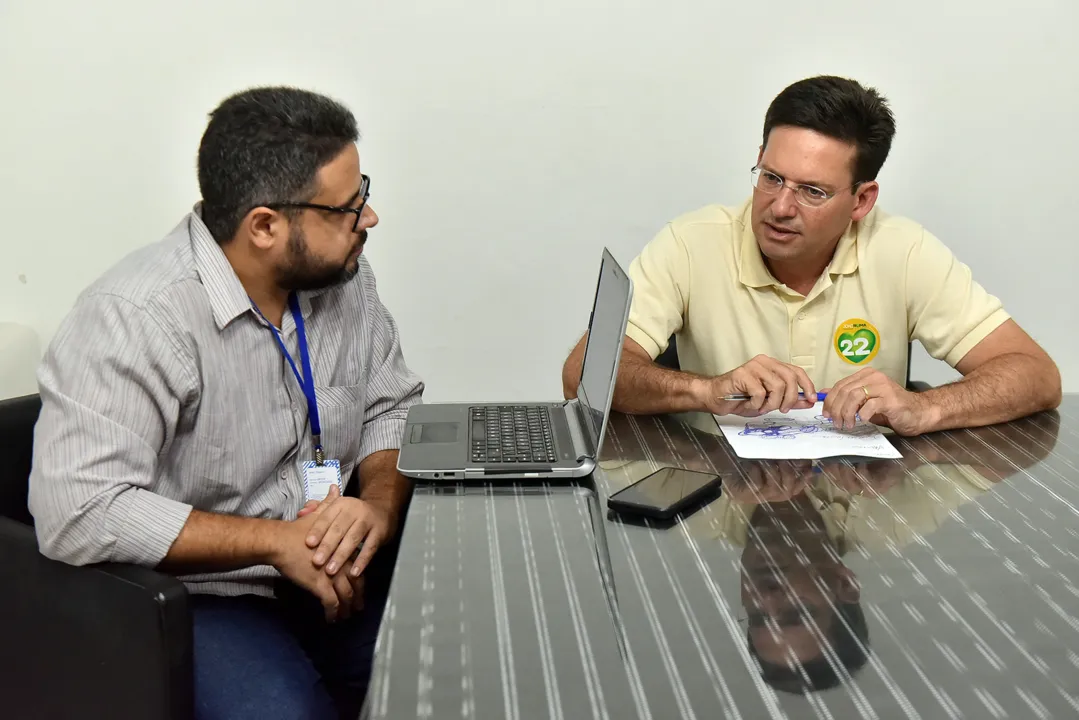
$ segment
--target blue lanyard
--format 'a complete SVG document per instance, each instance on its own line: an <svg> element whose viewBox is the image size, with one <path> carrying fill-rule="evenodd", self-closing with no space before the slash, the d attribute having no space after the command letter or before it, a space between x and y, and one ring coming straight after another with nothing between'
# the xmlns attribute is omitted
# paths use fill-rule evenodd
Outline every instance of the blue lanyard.
<svg viewBox="0 0 1079 720"><path fill-rule="evenodd" d="M265 320L272 331L281 351L291 368L306 398L314 445L316 463L321 466L324 461L324 453L321 443L321 431L313 376L304 322L296 294L291 292L288 302L296 327L299 350L303 374L300 373L293 359L289 353L277 328L265 318L265 317L252 300L252 305L258 314Z"/></svg>

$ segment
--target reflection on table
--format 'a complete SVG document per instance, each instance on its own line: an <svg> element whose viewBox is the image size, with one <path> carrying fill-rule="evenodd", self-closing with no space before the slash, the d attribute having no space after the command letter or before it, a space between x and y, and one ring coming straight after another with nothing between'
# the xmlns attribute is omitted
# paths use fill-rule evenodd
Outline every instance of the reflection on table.
<svg viewBox="0 0 1079 720"><path fill-rule="evenodd" d="M1079 711L1079 529L1079 400L1069 396L1061 410L1002 426L913 438L891 437L903 460L745 461L733 455L710 416L615 417L591 487L531 486L418 488L409 517L377 662L371 717L658 718L733 717L1003 718L1076 717ZM606 497L665 465L724 474L720 496L669 524L629 518L607 512Z"/></svg>

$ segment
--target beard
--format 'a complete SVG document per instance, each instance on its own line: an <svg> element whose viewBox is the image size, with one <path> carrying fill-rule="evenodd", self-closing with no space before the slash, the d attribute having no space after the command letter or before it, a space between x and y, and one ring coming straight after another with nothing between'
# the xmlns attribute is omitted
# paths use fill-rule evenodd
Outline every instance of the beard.
<svg viewBox="0 0 1079 720"><path fill-rule="evenodd" d="M298 226L294 225L289 234L287 249L288 260L286 266L277 269L277 283L283 289L290 291L316 291L344 284L355 277L359 269L359 259L352 259L352 253L363 246L367 238L366 230L358 235L356 243L345 260L339 263L330 261L314 256L309 252L304 234Z"/></svg>

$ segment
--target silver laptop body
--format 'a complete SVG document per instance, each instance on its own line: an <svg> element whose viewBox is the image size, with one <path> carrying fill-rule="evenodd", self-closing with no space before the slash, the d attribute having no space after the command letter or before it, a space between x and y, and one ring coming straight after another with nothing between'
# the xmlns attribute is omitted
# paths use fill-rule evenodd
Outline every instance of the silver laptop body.
<svg viewBox="0 0 1079 720"><path fill-rule="evenodd" d="M446 481L534 478L574 478L587 476L594 469L606 430L632 297L632 282L608 250L604 248L589 327L578 397L568 401L540 403L436 403L415 405L409 409L397 467L406 476L425 480Z"/></svg>

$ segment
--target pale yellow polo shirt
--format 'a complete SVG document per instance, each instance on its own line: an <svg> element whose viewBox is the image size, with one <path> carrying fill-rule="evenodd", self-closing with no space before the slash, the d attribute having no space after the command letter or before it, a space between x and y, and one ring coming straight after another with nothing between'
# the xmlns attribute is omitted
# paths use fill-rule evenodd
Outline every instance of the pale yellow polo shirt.
<svg viewBox="0 0 1079 720"><path fill-rule="evenodd" d="M828 387L864 367L875 367L902 385L906 379L908 341L918 339L931 355L954 366L979 342L1009 318L999 301L973 280L969 267L962 263L937 238L912 221L874 209L863 220L850 226L839 242L830 265L806 297L779 283L765 266L752 230L749 201L737 209L711 205L679 218L660 231L629 267L635 290L626 334L655 358L667 347L669 337L675 333L681 369L707 375L725 374L761 353L803 368L818 388Z"/></svg>
<svg viewBox="0 0 1079 720"><path fill-rule="evenodd" d="M996 483L976 466L957 463L926 463L909 469L897 483L882 493L853 494L841 488L823 473L816 476L803 492L822 518L825 531L841 556L859 547L871 552L887 551L893 546L901 548L921 537L930 535L945 524L953 513L993 489ZM745 547L751 518L758 507L757 503L733 501L729 493L723 492L718 499L684 520L685 527L694 537L724 540L740 547ZM655 468L649 460L601 460L599 464L615 490L627 486L651 473Z"/></svg>
<svg viewBox="0 0 1079 720"><path fill-rule="evenodd" d="M854 495L838 487L822 474L805 491L807 498L820 514L827 534L841 556L859 547L871 552L887 551L893 546L904 547L919 537L929 536L947 522L952 513L992 489L995 483L968 465L944 463L923 465L912 469L895 485L880 495ZM686 521L687 528L694 536L725 540L740 547L746 544L750 519L757 508L757 504L733 502L729 495L723 495L706 510L690 516Z"/></svg>

